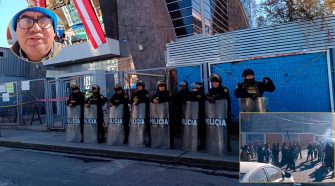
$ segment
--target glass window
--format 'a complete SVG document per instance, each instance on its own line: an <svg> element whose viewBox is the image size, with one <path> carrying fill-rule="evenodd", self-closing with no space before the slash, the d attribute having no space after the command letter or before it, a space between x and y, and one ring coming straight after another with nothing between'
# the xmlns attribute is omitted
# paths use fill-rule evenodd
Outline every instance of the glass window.
<svg viewBox="0 0 335 186"><path fill-rule="evenodd" d="M267 182L268 182L267 177L263 169L261 168L257 170L252 174L251 173L250 179L249 177L250 182L254 183Z"/></svg>
<svg viewBox="0 0 335 186"><path fill-rule="evenodd" d="M268 167L264 168L264 169L268 176L270 182L273 182L277 180L281 180L283 178L283 174L282 171L281 171L278 169L270 167Z"/></svg>
<svg viewBox="0 0 335 186"><path fill-rule="evenodd" d="M178 1L168 4L167 5L168 9L170 12L173 11L181 9L188 7L191 7L191 0L181 0L183 1Z"/></svg>
<svg viewBox="0 0 335 186"><path fill-rule="evenodd" d="M192 15L192 7L190 7L188 8L176 11L170 12L171 19L173 20L178 18L185 17Z"/></svg>
<svg viewBox="0 0 335 186"><path fill-rule="evenodd" d="M193 23L192 20L193 17L191 16L182 18L174 20L173 19L173 23L174 27L182 27L186 25L189 25Z"/></svg>
<svg viewBox="0 0 335 186"><path fill-rule="evenodd" d="M178 28L176 28L175 31L177 36L179 36L191 34L193 33L193 25L189 25L184 27Z"/></svg>

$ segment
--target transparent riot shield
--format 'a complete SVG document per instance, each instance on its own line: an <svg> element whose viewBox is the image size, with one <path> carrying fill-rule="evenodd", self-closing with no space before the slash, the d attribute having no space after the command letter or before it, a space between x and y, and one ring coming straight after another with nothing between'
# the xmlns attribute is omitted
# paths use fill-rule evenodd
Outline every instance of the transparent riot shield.
<svg viewBox="0 0 335 186"><path fill-rule="evenodd" d="M224 152L227 152L227 142L228 138L226 121L227 117L227 111L228 107L227 102L226 100L218 100L214 102L216 103L209 103L207 100L205 104L206 110L206 123L207 149L210 154L219 155L223 155Z"/></svg>
<svg viewBox="0 0 335 186"><path fill-rule="evenodd" d="M90 107L86 108L85 106L84 111L84 137L83 139L84 143L92 143L97 144L98 142L98 137L97 114L97 106L95 105L90 105Z"/></svg>
<svg viewBox="0 0 335 186"><path fill-rule="evenodd" d="M182 123L183 127L183 149L189 151L197 151L198 142L197 137L198 139L198 127L197 129L198 122L199 108L199 104L198 102L186 101L183 105Z"/></svg>
<svg viewBox="0 0 335 186"><path fill-rule="evenodd" d="M268 112L268 104L267 106L268 101L266 97L259 97L255 99L249 98L240 98L239 101L240 108L240 112Z"/></svg>
<svg viewBox="0 0 335 186"><path fill-rule="evenodd" d="M132 107L130 121L130 125L129 142L129 146L132 147L145 147L145 129L146 131L145 123L145 119L146 115L145 114L146 110L146 106L145 103L142 103L137 105L133 104Z"/></svg>
<svg viewBox="0 0 335 186"><path fill-rule="evenodd" d="M124 105L120 105L116 106L113 106L109 108L108 126L107 143L109 145L122 145L124 138L124 130L123 126L124 112Z"/></svg>
<svg viewBox="0 0 335 186"><path fill-rule="evenodd" d="M66 141L69 142L76 143L80 143L82 138L81 129L81 123L80 119L81 115L81 107L79 106L75 106L77 107L67 107L67 116L66 135Z"/></svg>
<svg viewBox="0 0 335 186"><path fill-rule="evenodd" d="M169 124L169 104L170 103L166 102L165 103L155 104L151 103L150 107L150 111L151 139L151 147L156 148L158 148L169 149L170 147Z"/></svg>
<svg viewBox="0 0 335 186"><path fill-rule="evenodd" d="M124 105L120 104L122 105L114 106L110 107L109 109L108 128L107 144L110 145L122 145L124 140L124 122L123 124L124 118Z"/></svg>

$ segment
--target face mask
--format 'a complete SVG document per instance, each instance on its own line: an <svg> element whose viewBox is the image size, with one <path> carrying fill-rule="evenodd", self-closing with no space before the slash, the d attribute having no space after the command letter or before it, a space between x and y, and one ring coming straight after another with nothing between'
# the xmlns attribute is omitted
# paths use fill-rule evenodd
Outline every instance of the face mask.
<svg viewBox="0 0 335 186"><path fill-rule="evenodd" d="M254 77L253 79L244 79L244 83L247 83L245 84L250 85L254 83L255 81Z"/></svg>

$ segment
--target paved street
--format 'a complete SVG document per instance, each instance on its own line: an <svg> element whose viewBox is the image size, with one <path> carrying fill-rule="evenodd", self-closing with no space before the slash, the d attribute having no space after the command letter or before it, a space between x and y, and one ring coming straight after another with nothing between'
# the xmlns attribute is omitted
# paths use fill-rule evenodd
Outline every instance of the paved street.
<svg viewBox="0 0 335 186"><path fill-rule="evenodd" d="M315 158L313 162L310 161L306 162L307 154L307 150L304 151L302 151L302 158L301 160L299 156L296 165L296 172L292 172L291 170L287 171L293 174L294 178L297 182L334 182L334 171L332 170L327 170L323 168L321 162L318 162Z"/></svg>
<svg viewBox="0 0 335 186"><path fill-rule="evenodd" d="M307 150L303 150L302 153L302 159L300 159L300 155L298 158L296 162L296 170L295 172L289 168L287 172L291 173L293 175L294 179L297 183L316 182L335 182L334 179L334 170L327 170L323 168L321 162L317 161L317 159L314 159L312 163L310 160L306 163L307 154ZM284 171L286 171L286 165L281 168ZM257 159L253 159L253 161L257 161ZM270 161L271 163L271 158Z"/></svg>
<svg viewBox="0 0 335 186"><path fill-rule="evenodd" d="M2 147L0 147L0 186L11 185L35 185L91 185L163 185L234 185L239 181L236 179L223 177L212 171L191 168L180 166L172 166L128 160L115 160L77 156L55 153L22 150Z"/></svg>

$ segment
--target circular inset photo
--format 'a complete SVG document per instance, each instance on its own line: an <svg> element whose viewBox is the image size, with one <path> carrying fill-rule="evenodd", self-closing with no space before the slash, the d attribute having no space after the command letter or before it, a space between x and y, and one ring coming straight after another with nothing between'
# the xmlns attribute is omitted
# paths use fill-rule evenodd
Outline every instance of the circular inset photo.
<svg viewBox="0 0 335 186"><path fill-rule="evenodd" d="M56 56L61 51L62 45L54 39L58 37L57 30L58 19L56 14L52 11L48 9L39 7L29 7L22 10L15 15L11 21L8 26L7 32L7 38L8 42L11 47L12 51L20 58L29 62L39 63L44 61L49 60Z"/></svg>

